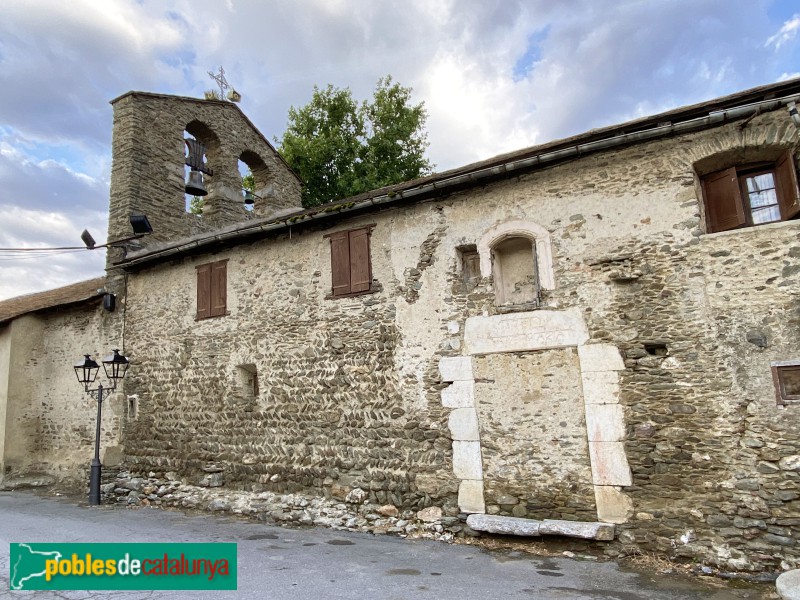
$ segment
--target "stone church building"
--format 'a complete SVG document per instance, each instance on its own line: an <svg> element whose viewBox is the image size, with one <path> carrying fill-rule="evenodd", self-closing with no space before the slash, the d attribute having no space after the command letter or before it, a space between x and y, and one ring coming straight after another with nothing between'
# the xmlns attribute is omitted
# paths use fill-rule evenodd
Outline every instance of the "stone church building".
<svg viewBox="0 0 800 600"><path fill-rule="evenodd" d="M729 569L786 569L800 564L800 239L797 152L800 141L800 81L794 79L563 139L310 209L300 208L300 180L235 104L133 91L114 100L113 158L108 240L130 237L128 216L147 214L155 232L141 241L109 249L106 278L0 303L0 459L6 480L33 474L82 478L92 448L94 402L81 396L71 366L85 352L100 356L117 346L132 360L128 375L103 417L104 464L121 464L134 473L171 472L195 484L213 464L230 490L300 492L321 497L360 487L377 503L406 508L442 507L451 514L483 514L530 519L614 524L615 542L643 551L693 558ZM186 136L204 144L207 194L202 217L187 212L184 191ZM246 162L255 178L255 209L245 210L238 161Z"/></svg>

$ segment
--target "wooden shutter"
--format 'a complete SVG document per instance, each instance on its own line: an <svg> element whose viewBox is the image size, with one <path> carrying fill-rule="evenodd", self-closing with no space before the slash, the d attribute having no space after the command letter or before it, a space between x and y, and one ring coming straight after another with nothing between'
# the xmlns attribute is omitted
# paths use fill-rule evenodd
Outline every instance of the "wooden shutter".
<svg viewBox="0 0 800 600"><path fill-rule="evenodd" d="M350 293L350 248L348 232L338 232L330 235L331 253L332 291L332 296L340 296Z"/></svg>
<svg viewBox="0 0 800 600"><path fill-rule="evenodd" d="M211 264L210 307L210 316L220 316L226 314L227 280L227 261L220 261Z"/></svg>
<svg viewBox="0 0 800 600"><path fill-rule="evenodd" d="M197 319L204 319L211 316L211 264L206 264L197 267Z"/></svg>
<svg viewBox="0 0 800 600"><path fill-rule="evenodd" d="M788 220L800 213L800 203L798 200L798 186L795 168L794 161L791 151L786 151L777 162L775 168L775 176L781 215L782 220Z"/></svg>
<svg viewBox="0 0 800 600"><path fill-rule="evenodd" d="M370 246L369 242L371 232L368 228L349 231L350 284L350 289L351 293L363 292L370 290L371 282Z"/></svg>
<svg viewBox="0 0 800 600"><path fill-rule="evenodd" d="M709 232L718 232L733 229L747 223L736 169L732 167L728 169L710 174L703 178L703 187Z"/></svg>

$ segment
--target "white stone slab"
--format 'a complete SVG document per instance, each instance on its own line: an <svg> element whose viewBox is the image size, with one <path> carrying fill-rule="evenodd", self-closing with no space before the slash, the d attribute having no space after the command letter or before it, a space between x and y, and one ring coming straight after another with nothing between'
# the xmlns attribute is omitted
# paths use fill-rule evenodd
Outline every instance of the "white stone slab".
<svg viewBox="0 0 800 600"><path fill-rule="evenodd" d="M580 310L575 307L564 311L543 310L488 316L470 317L465 324L465 351L469 354L483 354L518 351L529 351L553 348L579 346L588 340L588 332Z"/></svg>
<svg viewBox="0 0 800 600"><path fill-rule="evenodd" d="M613 486L594 486L595 499L597 508L598 520L603 522L620 524L628 521L633 513L633 507L631 499L618 488Z"/></svg>
<svg viewBox="0 0 800 600"><path fill-rule="evenodd" d="M552 520L546 519L541 522L539 530L541 535L559 535L587 539L605 540L609 541L614 539L614 526L609 524L596 522L584 522L560 520Z"/></svg>
<svg viewBox="0 0 800 600"><path fill-rule="evenodd" d="M528 519L494 515L476 514L472 514L467 517L467 525L474 530L507 535L530 536L539 536L540 521Z"/></svg>
<svg viewBox="0 0 800 600"><path fill-rule="evenodd" d="M560 520L548 520L540 521L529 519L495 515L474 514L467 516L467 525L474 530L500 534L524 536L557 535L586 539L609 540L614 540L614 526L610 524L597 522L584 522Z"/></svg>
<svg viewBox="0 0 800 600"><path fill-rule="evenodd" d="M474 408L456 408L450 414L448 422L452 439L459 441L479 441L479 431L477 413Z"/></svg>
<svg viewBox="0 0 800 600"><path fill-rule="evenodd" d="M459 479L463 479L482 480L483 478L480 443L476 441L453 441L453 469L455 476Z"/></svg>
<svg viewBox="0 0 800 600"><path fill-rule="evenodd" d="M578 351L580 362L582 372L613 371L625 370L624 363L620 353L617 347L611 344L590 344L579 347Z"/></svg>
<svg viewBox="0 0 800 600"><path fill-rule="evenodd" d="M470 408L475 406L474 395L474 380L466 381L455 381L449 386L441 391L442 406L450 408Z"/></svg>
<svg viewBox="0 0 800 600"><path fill-rule="evenodd" d="M472 358L468 356L460 356L458 357L445 357L440 360L439 365L439 369L442 381L447 382L462 381L473 380Z"/></svg>
<svg viewBox="0 0 800 600"><path fill-rule="evenodd" d="M594 485L627 486L632 485L632 478L623 443L619 442L595 442L589 441L589 447L591 468Z"/></svg>
<svg viewBox="0 0 800 600"><path fill-rule="evenodd" d="M582 372L582 383L584 400L585 404L615 404L619 403L620 389L618 371L598 371L596 372Z"/></svg>
<svg viewBox="0 0 800 600"><path fill-rule="evenodd" d="M458 501L459 509L465 513L485 513L485 508L483 482L479 480L462 480L459 486L458 495Z"/></svg>
<svg viewBox="0 0 800 600"><path fill-rule="evenodd" d="M776 589L780 597L784 600L800 600L800 569L795 569L793 570L787 571L778 576L776 583Z"/></svg>
<svg viewBox="0 0 800 600"><path fill-rule="evenodd" d="M623 441L625 438L625 429L623 407L618 404L586 404L585 409L586 421L588 440L591 442L610 442Z"/></svg>

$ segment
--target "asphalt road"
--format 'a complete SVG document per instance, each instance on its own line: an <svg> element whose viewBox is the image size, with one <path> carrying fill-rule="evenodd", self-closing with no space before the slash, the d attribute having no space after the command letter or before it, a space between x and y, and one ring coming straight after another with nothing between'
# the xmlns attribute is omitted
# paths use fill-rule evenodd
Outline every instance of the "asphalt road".
<svg viewBox="0 0 800 600"><path fill-rule="evenodd" d="M622 569L615 563L535 556L517 552L488 552L474 546L411 540L319 528L289 529L248 520L146 508L132 509L114 507L92 508L76 506L72 500L41 497L25 492L0 492L0 596L9 598L100 599L247 598L269 600L388 599L547 599L636 600L761 598L771 587L734 589L700 579L674 575L653 576ZM185 592L163 591L141 592L9 592L9 542L135 542L236 542L238 546L238 592Z"/></svg>

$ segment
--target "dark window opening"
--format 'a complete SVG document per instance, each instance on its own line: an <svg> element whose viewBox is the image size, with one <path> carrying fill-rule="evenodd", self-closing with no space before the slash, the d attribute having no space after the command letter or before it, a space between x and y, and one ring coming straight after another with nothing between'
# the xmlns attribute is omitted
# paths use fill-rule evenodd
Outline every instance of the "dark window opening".
<svg viewBox="0 0 800 600"><path fill-rule="evenodd" d="M257 398L259 394L259 386L257 368L255 364L243 364L238 366L239 377L242 390L245 398L250 399Z"/></svg>
<svg viewBox="0 0 800 600"><path fill-rule="evenodd" d="M197 320L220 316L227 314L227 260L214 262L196 266L197 278Z"/></svg>
<svg viewBox="0 0 800 600"><path fill-rule="evenodd" d="M732 167L706 175L702 179L707 224L709 233L717 232L794 219L800 212L800 201L798 197L798 185L792 153L787 151L774 163L763 163Z"/></svg>
<svg viewBox="0 0 800 600"><path fill-rule="evenodd" d="M668 355L668 349L666 343L655 342L650 343L644 343L644 349L649 355L654 356L659 356L663 357Z"/></svg>
<svg viewBox="0 0 800 600"><path fill-rule="evenodd" d="M776 394L776 400L778 405L786 405L792 403L800 403L800 361L783 361L771 363L772 376Z"/></svg>
<svg viewBox="0 0 800 600"><path fill-rule="evenodd" d="M459 246L457 249L459 255L462 281L465 284L476 285L481 278L480 265L480 257L475 244Z"/></svg>
<svg viewBox="0 0 800 600"><path fill-rule="evenodd" d="M353 296L373 292L370 247L371 232L375 225L370 225L362 228L328 234L324 237L329 238L331 247L331 281L332 297L340 297Z"/></svg>

